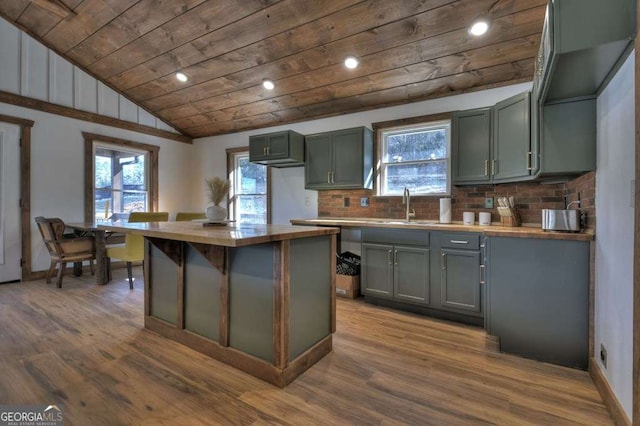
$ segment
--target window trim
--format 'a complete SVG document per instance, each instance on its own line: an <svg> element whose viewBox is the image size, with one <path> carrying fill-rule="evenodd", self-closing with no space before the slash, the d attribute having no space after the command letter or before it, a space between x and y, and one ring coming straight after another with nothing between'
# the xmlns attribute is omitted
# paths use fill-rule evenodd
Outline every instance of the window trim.
<svg viewBox="0 0 640 426"><path fill-rule="evenodd" d="M452 137L451 133L453 112L440 113L386 121L382 122L372 123L372 127L374 131L375 177L374 191L375 197L402 197L402 194L394 195L385 195L381 194L382 188L382 171L383 145L383 132L403 128L415 128L423 126L427 126L433 123L440 123L448 121L450 128L448 142L448 150L447 165L449 173L446 193L436 194L416 194L417 197L436 197L451 196L452 192Z"/></svg>
<svg viewBox="0 0 640 426"><path fill-rule="evenodd" d="M95 134L86 132L82 132L85 144L85 182L84 205L84 217L86 222L94 222L94 183L95 175L94 157L95 147L99 145L108 145L118 148L147 152L149 160L148 175L149 198L150 204L150 211L158 211L158 178L159 174L158 169L158 159L160 147L152 145L128 140Z"/></svg>
<svg viewBox="0 0 640 426"><path fill-rule="evenodd" d="M231 204L235 198L234 189L234 181L233 183L232 175L235 169L235 159L237 155L245 153L249 156L249 146L244 146L246 147L226 148L227 164L227 179L230 183L229 193L227 199L227 208L229 212L229 217L235 219L235 211L232 211ZM266 166L267 179L266 186L266 202L267 200L266 224L272 224L271 191L271 166Z"/></svg>

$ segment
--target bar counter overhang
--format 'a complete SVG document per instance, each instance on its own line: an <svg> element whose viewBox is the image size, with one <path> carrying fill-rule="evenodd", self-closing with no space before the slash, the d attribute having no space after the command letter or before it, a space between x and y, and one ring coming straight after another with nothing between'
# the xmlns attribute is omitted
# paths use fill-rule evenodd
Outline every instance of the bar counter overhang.
<svg viewBox="0 0 640 426"><path fill-rule="evenodd" d="M105 230L131 233L145 236L144 278L145 282L145 327L166 337L280 387L287 385L332 350L332 335L335 331L335 262L338 228L276 225L252 225L206 226L196 222L163 222L101 225Z"/></svg>

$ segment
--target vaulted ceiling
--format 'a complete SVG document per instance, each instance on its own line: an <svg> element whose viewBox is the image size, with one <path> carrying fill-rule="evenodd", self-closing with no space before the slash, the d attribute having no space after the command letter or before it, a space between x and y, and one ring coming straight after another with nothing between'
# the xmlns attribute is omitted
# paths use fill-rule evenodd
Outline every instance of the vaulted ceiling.
<svg viewBox="0 0 640 426"><path fill-rule="evenodd" d="M532 80L547 0L139 0L0 0L0 15L27 32L47 46L189 136L200 137L234 132L418 101L442 96ZM489 32L480 37L470 36L467 28L478 18L490 19ZM343 61L350 54L360 59L360 66L352 71L345 68ZM261 84L265 77L276 82L275 90L268 91ZM188 76L188 82L179 82L174 75L179 70Z"/></svg>

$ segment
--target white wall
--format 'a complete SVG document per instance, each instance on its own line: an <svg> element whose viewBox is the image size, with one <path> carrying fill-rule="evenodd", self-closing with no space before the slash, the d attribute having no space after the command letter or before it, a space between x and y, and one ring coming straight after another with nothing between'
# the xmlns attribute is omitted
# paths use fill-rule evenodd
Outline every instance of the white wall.
<svg viewBox="0 0 640 426"><path fill-rule="evenodd" d="M516 85L503 87L477 92L386 108L328 118L273 127L226 135L203 138L194 140L194 164L193 171L195 181L203 182L206 177L224 176L226 172L226 148L248 146L249 136L289 129L296 131L304 135L361 126L371 127L371 123L450 111L490 106L501 100L530 89L530 82ZM309 218L317 216L317 192L304 190L304 167L281 169L272 168L272 223L277 224L288 224L291 218ZM194 204L203 209L206 204L206 194L202 185L201 191L194 191Z"/></svg>
<svg viewBox="0 0 640 426"><path fill-rule="evenodd" d="M49 256L43 244L34 221L35 216L50 216L59 217L68 222L84 222L84 146L83 131L159 146L159 210L172 212L192 210L192 194L193 182L191 178L192 145L125 130L68 118L15 106L0 103L0 114L29 119L35 122L32 132L31 151L31 193L32 267L34 271L47 269L49 264Z"/></svg>
<svg viewBox="0 0 640 426"><path fill-rule="evenodd" d="M634 199L630 185L635 175L634 54L633 52L597 101L597 154L596 195L597 229L595 258L596 291L595 298L595 358L600 364L613 390L630 418L632 411L633 331L633 273ZM607 349L607 369L603 367L599 357L601 343Z"/></svg>
<svg viewBox="0 0 640 426"><path fill-rule="evenodd" d="M60 105L136 123L176 133L178 132L170 126L95 79L34 39L7 21L0 17L0 78L0 90L15 94L37 99Z"/></svg>

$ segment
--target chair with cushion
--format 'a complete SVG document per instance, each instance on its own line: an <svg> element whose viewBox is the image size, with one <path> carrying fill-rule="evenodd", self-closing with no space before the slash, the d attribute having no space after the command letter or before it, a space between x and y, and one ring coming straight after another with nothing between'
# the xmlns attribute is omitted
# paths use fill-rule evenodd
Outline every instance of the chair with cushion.
<svg viewBox="0 0 640 426"><path fill-rule="evenodd" d="M206 219L206 214L203 212L177 212L175 221L190 221L200 219Z"/></svg>
<svg viewBox="0 0 640 426"><path fill-rule="evenodd" d="M144 261L144 237L127 233L126 232L124 245L108 247L106 251L109 280L111 275L110 268L110 259L114 258L122 260L126 262L130 289L133 289L132 262ZM168 221L169 212L131 212L128 223L155 222Z"/></svg>
<svg viewBox="0 0 640 426"><path fill-rule="evenodd" d="M164 222L168 221L169 217L169 212L131 212L129 216L128 223L151 222Z"/></svg>
<svg viewBox="0 0 640 426"><path fill-rule="evenodd" d="M95 274L93 262L95 258L95 241L93 237L88 237L66 238L64 235L65 226L63 221L58 218L45 218L41 216L34 218L51 257L51 263L46 275L46 280L47 284L51 282L51 279L57 263L59 266L56 285L61 289L63 276L68 262L81 262L87 259L90 263L90 268L92 275Z"/></svg>

